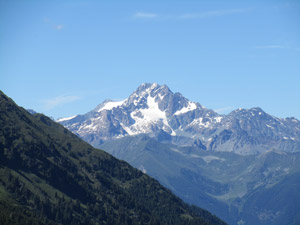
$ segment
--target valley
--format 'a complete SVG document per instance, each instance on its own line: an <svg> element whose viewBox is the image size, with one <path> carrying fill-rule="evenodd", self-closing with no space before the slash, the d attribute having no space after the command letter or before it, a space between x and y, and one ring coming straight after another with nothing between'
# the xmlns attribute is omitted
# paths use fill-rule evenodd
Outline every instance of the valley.
<svg viewBox="0 0 300 225"><path fill-rule="evenodd" d="M258 107L249 109L237 109L226 115L221 115L197 103L189 101L179 93L173 93L167 86L154 83L143 83L127 99L117 102L107 100L86 114L57 120L64 126L95 147L102 149L118 158L126 161L143 172L153 177L178 196L189 203L207 209L230 224L283 224L294 224L299 212L299 197L300 182L296 178L300 172L299 160L300 154L300 122L294 118L277 118L268 114Z"/></svg>

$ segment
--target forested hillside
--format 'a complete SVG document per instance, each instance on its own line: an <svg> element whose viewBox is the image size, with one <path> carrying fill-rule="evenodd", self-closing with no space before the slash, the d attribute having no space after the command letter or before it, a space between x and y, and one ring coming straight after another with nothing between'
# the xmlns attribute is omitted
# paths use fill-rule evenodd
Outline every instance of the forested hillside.
<svg viewBox="0 0 300 225"><path fill-rule="evenodd" d="M135 169L128 164L115 158L100 150L95 149L70 132L62 126L54 122L46 116L39 114L32 115L25 110L19 107L0 91L0 221L1 225L12 224L173 224L225 224L205 210L187 205L155 180Z"/></svg>

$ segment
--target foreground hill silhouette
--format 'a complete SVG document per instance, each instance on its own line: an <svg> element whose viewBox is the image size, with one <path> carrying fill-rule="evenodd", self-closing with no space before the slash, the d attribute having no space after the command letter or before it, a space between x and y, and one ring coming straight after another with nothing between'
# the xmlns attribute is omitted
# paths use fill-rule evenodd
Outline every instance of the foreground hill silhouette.
<svg viewBox="0 0 300 225"><path fill-rule="evenodd" d="M103 151L95 149L70 132L62 126L54 122L46 116L39 114L32 115L22 108L17 106L14 102L0 91L0 224L133 224L226 224L206 211L186 204L153 179L132 167L124 161L120 161Z"/></svg>

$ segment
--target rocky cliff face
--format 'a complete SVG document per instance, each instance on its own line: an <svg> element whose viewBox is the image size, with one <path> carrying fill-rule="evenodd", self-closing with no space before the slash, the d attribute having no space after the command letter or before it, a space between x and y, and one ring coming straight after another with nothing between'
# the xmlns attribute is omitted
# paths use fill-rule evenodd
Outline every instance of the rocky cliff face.
<svg viewBox="0 0 300 225"><path fill-rule="evenodd" d="M106 141L134 135L145 134L162 142L177 144L181 146L186 145L195 145L204 150L227 151L243 154L253 154L274 149L290 152L300 151L300 122L294 118L279 119L266 113L261 108L243 109L238 109L232 112L228 115L220 115L212 110L206 108L199 104L188 100L179 93L174 93L165 85L145 83L137 88L127 99L117 102L107 100L100 104L93 110L84 115L80 115L70 118L64 118L57 120L74 133L95 146L98 146Z"/></svg>

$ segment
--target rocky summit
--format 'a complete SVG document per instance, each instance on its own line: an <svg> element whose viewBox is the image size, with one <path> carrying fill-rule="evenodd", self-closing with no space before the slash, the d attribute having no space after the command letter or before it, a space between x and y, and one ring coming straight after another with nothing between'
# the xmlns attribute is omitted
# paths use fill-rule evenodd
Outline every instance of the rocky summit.
<svg viewBox="0 0 300 225"><path fill-rule="evenodd" d="M231 225L299 224L299 180L300 128L300 122L294 118L279 118L269 115L260 108L242 109L237 109L226 115L221 115L195 102L190 101L178 93L173 93L167 86L155 84L143 84L125 100L117 102L107 100L87 114L58 120L62 124L82 138L97 147L104 150L118 158L126 161L143 172L155 178L163 185L185 201L208 210Z"/></svg>
<svg viewBox="0 0 300 225"><path fill-rule="evenodd" d="M203 150L226 151L242 154L254 154L273 150L291 152L299 151L300 147L300 122L295 118L279 118L269 115L260 108L242 109L233 110L229 115L221 115L212 110L205 107L198 103L190 101L179 93L174 93L165 85L160 85L156 83L144 83L137 88L128 98L121 101L115 101L107 100L100 104L93 110L83 115L79 115L68 118L63 118L56 120L86 141L97 147L105 141L119 139L126 136L132 136L141 134L145 134L162 142L175 144L181 146L197 146Z"/></svg>

